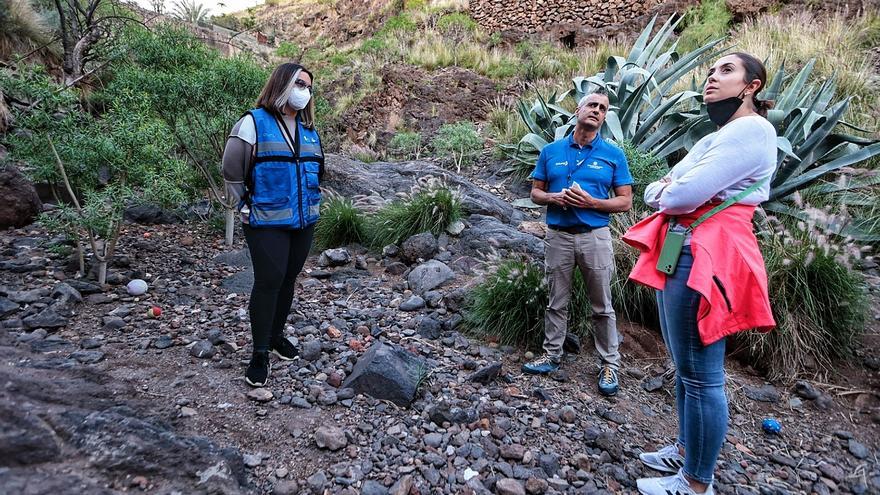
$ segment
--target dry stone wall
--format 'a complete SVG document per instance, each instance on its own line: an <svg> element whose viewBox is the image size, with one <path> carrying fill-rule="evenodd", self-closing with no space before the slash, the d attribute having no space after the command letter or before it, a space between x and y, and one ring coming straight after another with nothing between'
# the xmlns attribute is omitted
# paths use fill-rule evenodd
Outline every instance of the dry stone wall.
<svg viewBox="0 0 880 495"><path fill-rule="evenodd" d="M659 0L470 0L470 15L488 32L504 32L537 35L556 39L570 46L589 45L598 41L626 37L638 32L655 13L664 19L674 12L683 12L688 6L698 3L698 0L676 0L671 2Z"/></svg>

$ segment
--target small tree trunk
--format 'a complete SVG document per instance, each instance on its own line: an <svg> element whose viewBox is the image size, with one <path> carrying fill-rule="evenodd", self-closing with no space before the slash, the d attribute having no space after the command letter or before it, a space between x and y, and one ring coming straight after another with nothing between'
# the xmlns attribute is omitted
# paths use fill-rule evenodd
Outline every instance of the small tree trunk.
<svg viewBox="0 0 880 495"><path fill-rule="evenodd" d="M78 237L76 240L76 252L79 264L79 269L78 273L80 277L85 277L87 274L85 270L85 266L84 251L82 243Z"/></svg>
<svg viewBox="0 0 880 495"><path fill-rule="evenodd" d="M233 246L235 225L235 208L225 208L225 236L226 246L231 248Z"/></svg>
<svg viewBox="0 0 880 495"><path fill-rule="evenodd" d="M103 286L106 282L108 262L105 260L99 262L98 283Z"/></svg>

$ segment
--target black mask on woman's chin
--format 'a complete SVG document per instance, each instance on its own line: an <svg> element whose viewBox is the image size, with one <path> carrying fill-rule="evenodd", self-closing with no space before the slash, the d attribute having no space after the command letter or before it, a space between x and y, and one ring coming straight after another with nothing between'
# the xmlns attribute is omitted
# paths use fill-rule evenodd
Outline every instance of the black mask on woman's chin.
<svg viewBox="0 0 880 495"><path fill-rule="evenodd" d="M725 125L742 105L744 89L739 95L727 98L719 101L706 103L707 110L710 120L719 127Z"/></svg>

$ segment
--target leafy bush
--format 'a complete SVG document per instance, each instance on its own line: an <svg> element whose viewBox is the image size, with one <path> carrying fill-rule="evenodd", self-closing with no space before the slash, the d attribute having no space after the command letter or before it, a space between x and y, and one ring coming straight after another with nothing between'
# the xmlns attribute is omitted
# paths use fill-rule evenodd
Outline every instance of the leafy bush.
<svg viewBox="0 0 880 495"><path fill-rule="evenodd" d="M280 57L295 60L299 59L303 53L302 49L295 43L290 41L282 41L276 49L276 55Z"/></svg>
<svg viewBox="0 0 880 495"><path fill-rule="evenodd" d="M410 16L404 13L392 17L387 20L379 32L382 34L397 32L411 33L416 31L418 27L415 21Z"/></svg>
<svg viewBox="0 0 880 495"><path fill-rule="evenodd" d="M451 224L461 218L461 203L458 193L439 181L430 177L424 179L416 185L411 193L384 206L368 219L369 242L372 248L379 249L390 244L397 244L411 236L422 232L429 231L435 234L440 234Z"/></svg>
<svg viewBox="0 0 880 495"><path fill-rule="evenodd" d="M390 141L388 145L388 150L393 157L406 160L411 159L418 160L423 149L421 133L416 132L398 132Z"/></svg>
<svg viewBox="0 0 880 495"><path fill-rule="evenodd" d="M452 35L463 33L472 34L477 31L478 27L477 23L468 15L466 13L459 12L455 13L449 14L443 16L437 21L436 28L442 33Z"/></svg>
<svg viewBox="0 0 880 495"><path fill-rule="evenodd" d="M362 243L365 239L365 218L360 210L354 206L351 199L335 194L327 193L321 207L321 216L315 228L315 240L314 245L316 249L321 250L343 246L353 243Z"/></svg>
<svg viewBox="0 0 880 495"><path fill-rule="evenodd" d="M690 51L699 47L708 40L726 36L733 18L724 0L702 0L699 6L691 7L684 16L684 28L679 38L678 45L683 51Z"/></svg>
<svg viewBox="0 0 880 495"><path fill-rule="evenodd" d="M851 357L866 322L867 304L867 292L863 278L849 269L847 260L853 253L853 247L833 243L814 226L805 224L789 229L771 217L759 238L768 273L771 302L778 328L766 334L747 332L738 334L735 340L739 352L744 352L757 367L765 370L774 378L791 378L806 371L830 371L832 359Z"/></svg>
<svg viewBox="0 0 880 495"><path fill-rule="evenodd" d="M460 172L462 167L471 165L482 149L485 141L479 134L473 122L463 121L441 126L431 143L435 155L443 159L450 159L456 167L456 171Z"/></svg>

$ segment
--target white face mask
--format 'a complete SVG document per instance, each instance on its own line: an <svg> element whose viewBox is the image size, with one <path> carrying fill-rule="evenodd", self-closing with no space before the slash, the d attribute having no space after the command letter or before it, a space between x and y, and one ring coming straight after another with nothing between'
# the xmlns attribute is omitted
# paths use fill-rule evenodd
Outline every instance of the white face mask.
<svg viewBox="0 0 880 495"><path fill-rule="evenodd" d="M296 110L301 110L305 108L310 100L311 94L308 89L301 89L295 87L291 92L288 98L288 103L290 107Z"/></svg>

